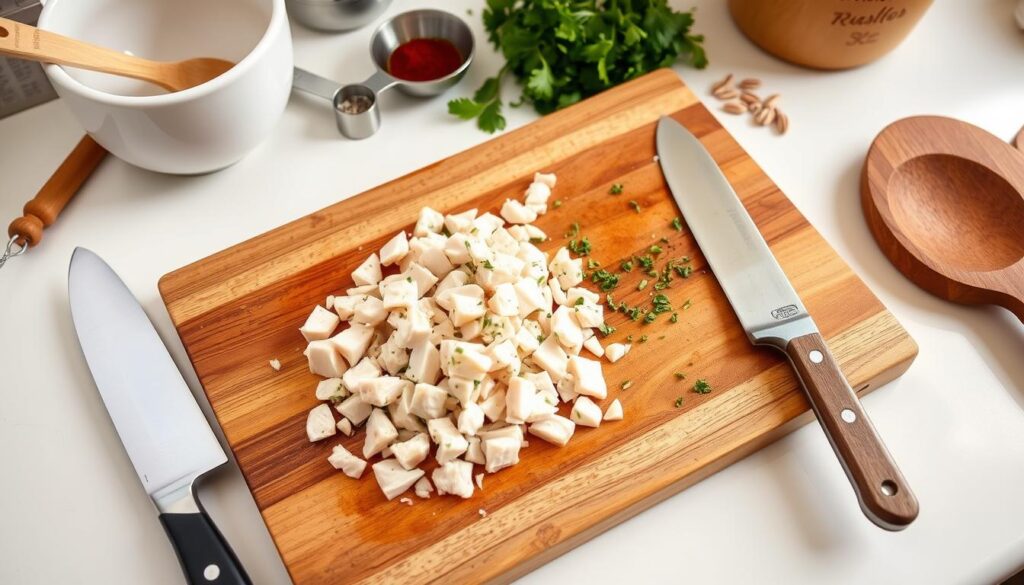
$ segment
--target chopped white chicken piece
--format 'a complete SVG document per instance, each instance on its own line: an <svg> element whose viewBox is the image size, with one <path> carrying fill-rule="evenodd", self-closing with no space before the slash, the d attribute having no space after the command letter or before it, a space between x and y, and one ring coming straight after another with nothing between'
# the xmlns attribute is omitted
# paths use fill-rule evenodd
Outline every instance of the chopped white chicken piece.
<svg viewBox="0 0 1024 585"><path fill-rule="evenodd" d="M426 268L418 263L412 262L408 266L403 272L401 276L405 278L411 278L417 287L417 298L423 297L438 281L438 278Z"/></svg>
<svg viewBox="0 0 1024 585"><path fill-rule="evenodd" d="M359 386L362 381L380 377L382 372L375 359L368 357L364 357L356 365L349 368L342 377L342 381L347 389L358 391Z"/></svg>
<svg viewBox="0 0 1024 585"><path fill-rule="evenodd" d="M485 474L479 473L474 476L474 480L477 488L483 491L483 483Z"/></svg>
<svg viewBox="0 0 1024 585"><path fill-rule="evenodd" d="M480 438L476 436L473 436L468 438L469 445L464 457L466 461L482 465L485 464L485 459L482 447L482 442Z"/></svg>
<svg viewBox="0 0 1024 585"><path fill-rule="evenodd" d="M387 459L372 465L375 478L386 498L391 500L403 493L415 484L420 478L424 477L425 472L419 469L409 470L404 469L396 459Z"/></svg>
<svg viewBox="0 0 1024 585"><path fill-rule="evenodd" d="M418 298L418 291L416 283L411 276L403 277L400 274L398 279L389 281L380 285L382 297L382 306L386 309L391 310L398 309L407 310L415 304Z"/></svg>
<svg viewBox="0 0 1024 585"><path fill-rule="evenodd" d="M346 295L359 298L367 295L379 297L379 285L360 285L352 288L346 289Z"/></svg>
<svg viewBox="0 0 1024 585"><path fill-rule="evenodd" d="M404 314L404 318L400 320L395 332L396 340L402 347L410 349L425 341L429 341L430 334L432 330L432 324L429 317L417 305L412 307Z"/></svg>
<svg viewBox="0 0 1024 585"><path fill-rule="evenodd" d="M336 406L336 410L355 425L359 425L369 417L373 407L369 404L363 401L358 394L353 394Z"/></svg>
<svg viewBox="0 0 1024 585"><path fill-rule="evenodd" d="M504 221L499 217L487 212L476 218L473 222L473 226L477 231L477 236L485 239L490 237L496 229L502 227Z"/></svg>
<svg viewBox="0 0 1024 585"><path fill-rule="evenodd" d="M579 395L575 390L575 380L573 374L567 374L565 377L558 381L556 388L557 393L563 402L572 402Z"/></svg>
<svg viewBox="0 0 1024 585"><path fill-rule="evenodd" d="M512 285L516 294L520 317L526 317L538 309L548 309L551 303L545 304L545 299L540 286L535 280L520 280Z"/></svg>
<svg viewBox="0 0 1024 585"><path fill-rule="evenodd" d="M605 356L612 363L616 362L628 353L631 348L631 344L615 343L611 343L605 349Z"/></svg>
<svg viewBox="0 0 1024 585"><path fill-rule="evenodd" d="M514 341L520 353L525 356L528 356L534 352L539 346L540 342L535 334L531 330L526 327L522 327L516 334Z"/></svg>
<svg viewBox="0 0 1024 585"><path fill-rule="evenodd" d="M569 358L559 343L554 335L549 335L532 354L533 361L550 375L551 379L556 382L561 379L566 375Z"/></svg>
<svg viewBox="0 0 1024 585"><path fill-rule="evenodd" d="M519 302L517 294L513 284L507 283L503 283L495 287L494 293L487 304L489 309L497 315L506 317L519 316ZM336 318L332 313L324 311L330 316Z"/></svg>
<svg viewBox="0 0 1024 585"><path fill-rule="evenodd" d="M576 321L573 317L573 310L568 306L561 306L553 313L551 321L551 333L564 348L574 348L582 346L583 340L583 334L581 329Z"/></svg>
<svg viewBox="0 0 1024 585"><path fill-rule="evenodd" d="M472 209L456 214L450 214L444 217L444 224L448 231L452 234L463 232L469 232L473 226L473 221L476 217L477 213L477 209Z"/></svg>
<svg viewBox="0 0 1024 585"><path fill-rule="evenodd" d="M408 368L403 376L415 383L435 384L440 374L440 359L437 348L429 339L425 339L411 349Z"/></svg>
<svg viewBox="0 0 1024 585"><path fill-rule="evenodd" d="M448 406L447 400L452 400L456 404L467 405L475 400L475 393L480 385L480 381L456 376L448 378L448 389L447 391L450 396L446 401L446 410Z"/></svg>
<svg viewBox="0 0 1024 585"><path fill-rule="evenodd" d="M554 303L563 306L568 304L567 298L565 293L561 288L561 286L555 278L553 278L548 281L548 289Z"/></svg>
<svg viewBox="0 0 1024 585"><path fill-rule="evenodd" d="M330 338L329 341L345 359L350 364L355 364L362 358L370 344L374 334L374 328L356 323L352 323L350 327Z"/></svg>
<svg viewBox="0 0 1024 585"><path fill-rule="evenodd" d="M419 479L414 485L414 492L416 496L422 499L430 499L430 494L433 490L433 487L428 478L424 476Z"/></svg>
<svg viewBox="0 0 1024 585"><path fill-rule="evenodd" d="M385 266L389 266L398 262L404 258L409 251L408 240L405 232L403 230L386 243L381 249L379 255L380 263Z"/></svg>
<svg viewBox="0 0 1024 585"><path fill-rule="evenodd" d="M382 459L386 459L392 457L393 455L392 450L391 452L390 446L386 446L381 450L380 455Z"/></svg>
<svg viewBox="0 0 1024 585"><path fill-rule="evenodd" d="M474 402L468 402L458 416L458 431L464 435L471 436L476 434L484 423L484 413L480 406Z"/></svg>
<svg viewBox="0 0 1024 585"><path fill-rule="evenodd" d="M317 305L307 319L304 324L299 330L307 342L326 339L331 336L341 321L337 314L318 305Z"/></svg>
<svg viewBox="0 0 1024 585"><path fill-rule="evenodd" d="M374 408L367 422L365 439L363 449L363 454L364 458L369 458L379 453L398 438L398 431L383 410Z"/></svg>
<svg viewBox="0 0 1024 585"><path fill-rule="evenodd" d="M399 502L406 505L411 506L413 505L413 501L412 499L407 497L399 498Z"/></svg>
<svg viewBox="0 0 1024 585"><path fill-rule="evenodd" d="M384 321L388 315L388 311L384 306L382 300L372 296L367 295L360 300L356 305L352 319L354 323L370 326L374 326Z"/></svg>
<svg viewBox="0 0 1024 585"><path fill-rule="evenodd" d="M334 299L333 309L340 319L345 320L350 319L354 313L355 306L357 302L361 297L347 296L336 296Z"/></svg>
<svg viewBox="0 0 1024 585"><path fill-rule="evenodd" d="M325 377L340 377L347 371L348 366L337 349L335 344L330 340L317 340L309 343L305 351L308 361L309 369L311 373Z"/></svg>
<svg viewBox="0 0 1024 585"><path fill-rule="evenodd" d="M439 233L445 225L444 221L445 219L441 213L429 207L424 207L421 210L413 231L413 235L419 237L426 236L431 233Z"/></svg>
<svg viewBox="0 0 1024 585"><path fill-rule="evenodd" d="M409 359L408 351L400 344L396 334L392 334L386 342L381 346L381 350L377 359L382 366L392 375L396 375L408 365Z"/></svg>
<svg viewBox="0 0 1024 585"><path fill-rule="evenodd" d="M280 371L282 366L281 362L277 358L269 360L269 363L270 367L276 371Z"/></svg>
<svg viewBox="0 0 1024 585"><path fill-rule="evenodd" d="M575 424L569 419L556 415L532 424L528 428L529 433L557 446L562 446L566 445L573 435L575 428Z"/></svg>
<svg viewBox="0 0 1024 585"><path fill-rule="evenodd" d="M534 407L531 413L525 420L526 423L531 423L543 420L557 413L558 409L558 398L557 394L538 393L537 398L534 402Z"/></svg>
<svg viewBox="0 0 1024 585"><path fill-rule="evenodd" d="M450 494L457 495L465 499L473 496L474 486L472 476L473 464L462 460L454 459L444 463L434 470L431 477L439 495Z"/></svg>
<svg viewBox="0 0 1024 585"><path fill-rule="evenodd" d="M339 432L340 432L346 436L352 436L353 432L353 428L352 423L348 419L343 417L337 422L336 426Z"/></svg>
<svg viewBox="0 0 1024 585"><path fill-rule="evenodd" d="M566 290L577 285L583 281L583 276L582 259L578 258L572 259L567 248L563 247L558 249L549 266L549 270L557 279L562 290Z"/></svg>
<svg viewBox="0 0 1024 585"><path fill-rule="evenodd" d="M623 419L623 408L619 399L615 399L608 407L603 417L603 420L608 421L615 421Z"/></svg>
<svg viewBox="0 0 1024 585"><path fill-rule="evenodd" d="M388 414L391 415L391 420L400 431L413 431L423 433L427 432L427 426L416 415L412 413L412 400L414 389L412 382L408 382L402 389L402 395L398 399L388 405Z"/></svg>
<svg viewBox="0 0 1024 585"><path fill-rule="evenodd" d="M381 377L365 379L360 381L356 389L363 401L374 406L384 407L395 401L401 394L404 388L412 383L397 377L391 376L381 376Z"/></svg>
<svg viewBox="0 0 1024 585"><path fill-rule="evenodd" d="M494 341L486 350L487 355L492 361L489 371L493 372L497 370L507 368L517 360L518 358L516 345L512 339L507 339L503 341ZM501 339L505 335L501 335L497 338Z"/></svg>
<svg viewBox="0 0 1024 585"><path fill-rule="evenodd" d="M362 475L366 466L366 461L362 460L351 453L342 445L337 445L333 447L331 455L328 458L329 463L336 469L340 470L346 475L354 479L359 479Z"/></svg>
<svg viewBox="0 0 1024 585"><path fill-rule="evenodd" d="M430 384L422 383L415 384L415 386L410 407L410 412L415 415L427 420L439 418L443 417L445 413L445 401L448 395L446 391Z"/></svg>
<svg viewBox="0 0 1024 585"><path fill-rule="evenodd" d="M575 384L574 391L579 394L604 399L607 395L606 383L601 370L601 365L599 361L573 355L569 360L569 372L573 375Z"/></svg>
<svg viewBox="0 0 1024 585"><path fill-rule="evenodd" d="M525 195L525 204L537 214L542 214L547 212L547 203L552 193L552 187L546 183L536 181L527 188Z"/></svg>
<svg viewBox="0 0 1024 585"><path fill-rule="evenodd" d="M336 434L335 420L328 404L320 404L309 411L307 417L306 428L307 436L310 442L315 442Z"/></svg>
<svg viewBox="0 0 1024 585"><path fill-rule="evenodd" d="M493 422L499 420L503 420L506 406L506 397L504 389L501 389L494 392L485 400L479 404L487 419Z"/></svg>
<svg viewBox="0 0 1024 585"><path fill-rule="evenodd" d="M437 446L436 459L442 465L462 455L468 448L468 442L458 430L448 417L432 419L427 422L430 437Z"/></svg>
<svg viewBox="0 0 1024 585"><path fill-rule="evenodd" d="M493 362L486 352L486 347L482 345L452 340L446 340L441 343L440 355L442 368L449 377L460 377L474 380L478 380L489 371Z"/></svg>
<svg viewBox="0 0 1024 585"><path fill-rule="evenodd" d="M395 457L404 468L408 470L414 469L427 458L430 448L430 440L427 434L423 433L419 433L414 437L406 441L393 443L390 447Z"/></svg>
<svg viewBox="0 0 1024 585"><path fill-rule="evenodd" d="M442 278L452 271L455 267L445 252L445 247L443 242L440 246L434 247L429 247L423 250L419 258L419 263L433 274L436 278Z"/></svg>
<svg viewBox="0 0 1024 585"><path fill-rule="evenodd" d="M473 259L470 250L472 245L472 241L470 237L463 233L455 233L447 239L444 248L444 252L451 263L458 265L468 263Z"/></svg>
<svg viewBox="0 0 1024 585"><path fill-rule="evenodd" d="M441 305L437 301L438 298L444 295L445 291L455 288L467 285L471 276L465 272L459 271L452 271L437 283L433 296L436 304ZM445 307L446 310L450 310L450 307Z"/></svg>
<svg viewBox="0 0 1024 585"><path fill-rule="evenodd" d="M484 454L485 464L485 469L488 473L492 473L509 466L519 463L519 453L522 443L520 439L508 436L498 436L490 438L481 439L481 446Z"/></svg>
<svg viewBox="0 0 1024 585"><path fill-rule="evenodd" d="M506 393L506 412L505 421L514 424L521 424L530 416L534 409L537 391L533 383L526 379L521 377L514 377L509 382L508 389Z"/></svg>
<svg viewBox="0 0 1024 585"><path fill-rule="evenodd" d="M537 219L537 211L531 207L512 199L507 199L504 203L501 209L501 217L512 224L525 224L533 222Z"/></svg>
<svg viewBox="0 0 1024 585"><path fill-rule="evenodd" d="M335 296L333 295L328 295L326 298L324 306L327 310L333 310Z"/></svg>
<svg viewBox="0 0 1024 585"><path fill-rule="evenodd" d="M583 342L583 346L595 356L600 357L604 356L606 350L601 345L600 340L594 335L592 335Z"/></svg>
<svg viewBox="0 0 1024 585"><path fill-rule="evenodd" d="M551 189L555 189L557 177L556 177L555 173L545 173L535 172L533 182L536 183L541 183L546 185Z"/></svg>
<svg viewBox="0 0 1024 585"><path fill-rule="evenodd" d="M579 425L591 427L599 427L602 417L601 408L589 398L581 395L576 400L574 404L570 415L570 419Z"/></svg>
<svg viewBox="0 0 1024 585"><path fill-rule="evenodd" d="M376 286L382 278L381 265L379 258L375 252L369 256L359 267L352 272L352 277L354 282L357 286L372 285Z"/></svg>
<svg viewBox="0 0 1024 585"><path fill-rule="evenodd" d="M347 394L341 378L328 378L318 382L315 395L318 400L325 401L329 400L335 397L343 397Z"/></svg>

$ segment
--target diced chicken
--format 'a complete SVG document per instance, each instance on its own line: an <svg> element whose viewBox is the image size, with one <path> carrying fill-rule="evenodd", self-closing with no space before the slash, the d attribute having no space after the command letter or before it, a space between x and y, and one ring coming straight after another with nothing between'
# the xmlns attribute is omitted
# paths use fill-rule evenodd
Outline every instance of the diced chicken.
<svg viewBox="0 0 1024 585"><path fill-rule="evenodd" d="M573 374L568 374L556 383L556 391L560 399L564 402L570 402L574 401L578 394L575 390L575 380Z"/></svg>
<svg viewBox="0 0 1024 585"><path fill-rule="evenodd" d="M482 473L474 475L474 479L475 483L478 489L483 490L483 486L484 476L485 474Z"/></svg>
<svg viewBox="0 0 1024 585"><path fill-rule="evenodd" d="M547 203L552 193L552 187L546 183L536 181L528 187L525 196L525 202L528 207L538 214L546 213L547 209Z"/></svg>
<svg viewBox="0 0 1024 585"><path fill-rule="evenodd" d="M352 274L353 281L358 286L372 285L376 286L382 278L381 265L379 258L375 252L369 256Z"/></svg>
<svg viewBox="0 0 1024 585"><path fill-rule="evenodd" d="M408 240L405 232L402 231L390 240L381 248L379 256L380 263L385 266L389 266L402 260L409 251Z"/></svg>
<svg viewBox="0 0 1024 585"><path fill-rule="evenodd" d="M612 363L616 362L628 353L631 348L631 344L615 343L611 343L605 349L605 357Z"/></svg>
<svg viewBox="0 0 1024 585"><path fill-rule="evenodd" d="M382 297L382 305L384 309L391 310L398 309L407 310L415 304L418 298L418 288L411 276L403 277L400 274L398 279L389 281L380 285Z"/></svg>
<svg viewBox="0 0 1024 585"><path fill-rule="evenodd" d="M476 434L484 423L484 413L480 406L474 402L469 402L458 415L458 431L464 435L471 436Z"/></svg>
<svg viewBox="0 0 1024 585"><path fill-rule="evenodd" d="M474 486L472 476L473 464L462 460L454 459L444 463L433 472L431 477L439 495L450 494L456 495L465 499L473 496Z"/></svg>
<svg viewBox="0 0 1024 585"><path fill-rule="evenodd" d="M482 465L485 464L485 459L482 448L482 442L480 438L476 436L468 437L468 443L469 445L467 451L464 456L465 460L474 463Z"/></svg>
<svg viewBox="0 0 1024 585"><path fill-rule="evenodd" d="M583 341L583 347L592 353L595 357L602 357L605 353L605 349L601 345L600 340L594 335L592 335Z"/></svg>
<svg viewBox="0 0 1024 585"><path fill-rule="evenodd" d="M408 368L404 374L407 379L417 383L435 384L440 374L440 355L436 346L428 338L423 340L412 348L409 359Z"/></svg>
<svg viewBox="0 0 1024 585"><path fill-rule="evenodd" d="M282 366L280 360L276 359L270 359L269 362L270 367L276 371L280 371Z"/></svg>
<svg viewBox="0 0 1024 585"><path fill-rule="evenodd" d="M437 446L436 459L442 465L462 455L468 448L468 441L458 431L448 417L432 419L427 422L429 433L432 440Z"/></svg>
<svg viewBox="0 0 1024 585"><path fill-rule="evenodd" d="M336 434L335 420L328 404L320 404L312 409L308 412L306 426L307 436L310 442L315 442Z"/></svg>
<svg viewBox="0 0 1024 585"><path fill-rule="evenodd" d="M345 320L350 319L354 313L356 303L362 297L346 296L336 296L334 298L333 309L340 319Z"/></svg>
<svg viewBox="0 0 1024 585"><path fill-rule="evenodd" d="M529 426L528 432L556 446L562 446L566 445L573 435L575 428L575 424L570 420L560 416L556 415L534 423Z"/></svg>
<svg viewBox="0 0 1024 585"><path fill-rule="evenodd" d="M485 464L485 469L488 473L492 473L509 466L519 463L519 452L521 448L522 441L514 437L503 436L481 439L481 446L484 454Z"/></svg>
<svg viewBox="0 0 1024 585"><path fill-rule="evenodd" d="M329 400L335 397L342 397L347 393L342 384L342 379L338 378L330 378L319 381L315 393L316 399L323 401Z"/></svg>
<svg viewBox="0 0 1024 585"><path fill-rule="evenodd" d="M556 382L561 379L566 375L569 358L554 335L548 336L532 354L533 361L550 375L551 379Z"/></svg>
<svg viewBox="0 0 1024 585"><path fill-rule="evenodd" d="M404 469L396 459L387 459L372 465L375 478L385 496L389 501L402 494L416 483L420 478L424 477L425 472L419 469L409 470Z"/></svg>
<svg viewBox="0 0 1024 585"><path fill-rule="evenodd" d="M373 409L372 405L365 402L360 398L359 394L353 394L340 403L336 408L336 410L355 425L359 425L367 419Z"/></svg>
<svg viewBox="0 0 1024 585"><path fill-rule="evenodd" d="M350 327L330 338L329 341L345 359L350 364L355 364L362 358L370 344L374 334L374 328L356 323L352 323ZM342 374L336 374L337 377Z"/></svg>
<svg viewBox="0 0 1024 585"><path fill-rule="evenodd" d="M330 340L317 340L309 343L305 352L308 362L309 369L311 373L325 377L341 377L349 368L338 351L336 345Z"/></svg>
<svg viewBox="0 0 1024 585"><path fill-rule="evenodd" d="M349 368L342 377L345 388L352 389L358 391L359 386L362 381L380 377L382 372L375 359L368 357L364 357L354 366Z"/></svg>
<svg viewBox="0 0 1024 585"><path fill-rule="evenodd" d="M426 268L416 262L411 262L401 275L405 278L411 278L417 287L417 298L421 298L438 282L438 278Z"/></svg>
<svg viewBox="0 0 1024 585"><path fill-rule="evenodd" d="M581 395L576 399L569 418L578 425L592 427L598 427L601 421L602 415L600 407L589 398Z"/></svg>
<svg viewBox="0 0 1024 585"><path fill-rule="evenodd" d="M398 438L398 431L383 410L377 409L373 409L367 422L365 439L363 449L363 454L364 458L369 458L379 453Z"/></svg>
<svg viewBox="0 0 1024 585"><path fill-rule="evenodd" d="M414 437L406 441L393 443L390 447L394 456L405 469L410 470L415 468L427 458L430 448L430 440L427 434L423 433L419 433Z"/></svg>
<svg viewBox="0 0 1024 585"><path fill-rule="evenodd" d="M444 226L444 216L439 212L429 207L425 207L421 209L419 217L413 231L413 235L419 237L426 236L431 233L439 233Z"/></svg>
<svg viewBox="0 0 1024 585"><path fill-rule="evenodd" d="M352 322L368 326L374 326L384 321L388 315L388 311L384 306L382 300L372 296L367 295L357 303L352 318Z"/></svg>
<svg viewBox="0 0 1024 585"><path fill-rule="evenodd" d="M411 382L407 382L403 387L402 394L397 400L388 405L388 411L392 421L399 430L419 432L426 432L426 426L416 415L411 412L414 391L414 387Z"/></svg>
<svg viewBox="0 0 1024 585"><path fill-rule="evenodd" d="M521 377L514 377L509 382L508 389L506 395L506 413L505 420L510 423L519 424L524 423L533 411L537 394L536 388L531 381Z"/></svg>
<svg viewBox="0 0 1024 585"><path fill-rule="evenodd" d="M574 348L582 346L583 340L583 336L582 331L573 316L573 310L566 306L561 306L553 313L551 321L551 330L552 336L556 338L561 345L566 348Z"/></svg>
<svg viewBox="0 0 1024 585"><path fill-rule="evenodd" d="M501 217L512 224L525 224L533 222L537 219L537 211L531 207L512 199L507 199L501 209Z"/></svg>
<svg viewBox="0 0 1024 585"><path fill-rule="evenodd" d="M487 419L493 422L499 420L503 420L506 406L506 394L504 390L497 390L491 394L488 398L479 404Z"/></svg>
<svg viewBox="0 0 1024 585"><path fill-rule="evenodd" d="M445 400L449 394L446 391L430 384L420 383L415 385L410 408L411 413L424 419L429 420L443 417L445 413Z"/></svg>
<svg viewBox="0 0 1024 585"><path fill-rule="evenodd" d="M392 334L386 342L381 346L381 350L377 360L390 375L397 375L408 365L409 359L409 355L408 350L401 345L396 334Z"/></svg>
<svg viewBox="0 0 1024 585"><path fill-rule="evenodd" d="M536 183L540 183L544 184L553 190L555 187L557 178L555 173L545 173L535 172L533 182Z"/></svg>
<svg viewBox="0 0 1024 585"><path fill-rule="evenodd" d="M475 228L477 236L484 239L489 238L494 231L503 225L504 221L500 218L488 212L481 215L473 221L473 228Z"/></svg>
<svg viewBox="0 0 1024 585"><path fill-rule="evenodd" d="M495 287L495 292L487 304L489 309L497 315L506 317L519 316L519 300L513 284L508 283L504 283ZM324 311L330 316L335 317L332 313Z"/></svg>
<svg viewBox="0 0 1024 585"><path fill-rule="evenodd" d="M601 370L600 362L579 356L572 356L569 360L568 370L573 375L575 384L574 390L576 393L600 399L604 399L607 395L606 383Z"/></svg>
<svg viewBox="0 0 1024 585"><path fill-rule="evenodd" d="M623 419L623 408L619 399L615 399L608 407L603 418L606 421L615 421Z"/></svg>
<svg viewBox="0 0 1024 585"><path fill-rule="evenodd" d="M549 266L550 273L557 278L561 290L567 290L582 282L583 276L582 259L572 259L567 248L563 247L558 249Z"/></svg>
<svg viewBox="0 0 1024 585"><path fill-rule="evenodd" d="M356 389L363 401L374 406L385 407L395 401L401 394L404 387L411 383L395 376L380 376L382 377L365 379L360 381Z"/></svg>
<svg viewBox="0 0 1024 585"><path fill-rule="evenodd" d="M342 419L337 422L336 426L339 432L349 437L353 435L353 429L351 421L348 419L343 417Z"/></svg>
<svg viewBox="0 0 1024 585"><path fill-rule="evenodd" d="M456 214L450 214L444 217L444 223L450 234L469 232L473 226L473 221L476 217L477 213L477 209L472 209Z"/></svg>
<svg viewBox="0 0 1024 585"><path fill-rule="evenodd" d="M318 305L317 305L309 316L304 324L299 330L307 342L326 339L331 336L341 320L337 314Z"/></svg>
<svg viewBox="0 0 1024 585"><path fill-rule="evenodd" d="M430 492L434 491L434 486L430 484L430 480L425 477L420 477L412 487L413 493L419 498L426 500L430 499Z"/></svg>
<svg viewBox="0 0 1024 585"><path fill-rule="evenodd" d="M337 445L333 447L331 455L328 458L329 463L336 469L340 470L346 475L354 479L359 479L362 475L366 466L366 461L362 460L351 453L341 445Z"/></svg>

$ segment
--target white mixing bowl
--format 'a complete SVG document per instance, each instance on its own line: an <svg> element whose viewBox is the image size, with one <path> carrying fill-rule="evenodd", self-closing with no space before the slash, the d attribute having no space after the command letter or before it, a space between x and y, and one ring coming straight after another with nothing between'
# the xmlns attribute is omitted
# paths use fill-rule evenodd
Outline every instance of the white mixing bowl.
<svg viewBox="0 0 1024 585"><path fill-rule="evenodd" d="M237 63L230 71L202 85L170 94L149 83L57 65L46 65L48 78L85 130L112 154L136 166L164 173L193 174L215 171L235 163L268 135L283 112L291 90L293 59L290 33L283 0L47 0L39 20L40 28L146 58L173 61L197 57L217 57Z"/></svg>

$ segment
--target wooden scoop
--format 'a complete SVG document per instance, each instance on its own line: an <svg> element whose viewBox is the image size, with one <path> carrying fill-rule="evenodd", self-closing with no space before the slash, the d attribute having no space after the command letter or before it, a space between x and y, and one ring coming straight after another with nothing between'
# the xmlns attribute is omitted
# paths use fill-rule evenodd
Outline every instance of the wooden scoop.
<svg viewBox="0 0 1024 585"><path fill-rule="evenodd" d="M174 62L154 61L133 56L73 39L0 17L0 54L29 60L52 63L124 76L150 82L173 92L191 88L217 77L235 65L229 61L213 58L197 58Z"/></svg>
<svg viewBox="0 0 1024 585"><path fill-rule="evenodd" d="M883 252L902 273L919 286L943 299L966 304L996 304L1008 309L1024 322L1024 154L991 134L965 122L942 117L924 116L902 119L885 128L872 143L863 168L861 184L862 202L867 222ZM1018 147L1024 139L1024 131L1016 137Z"/></svg>

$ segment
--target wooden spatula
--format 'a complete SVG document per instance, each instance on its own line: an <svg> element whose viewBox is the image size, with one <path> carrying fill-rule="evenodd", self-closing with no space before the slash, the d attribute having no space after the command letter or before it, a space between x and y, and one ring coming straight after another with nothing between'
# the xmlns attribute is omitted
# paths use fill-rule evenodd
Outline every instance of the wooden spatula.
<svg viewBox="0 0 1024 585"><path fill-rule="evenodd" d="M965 304L994 304L1007 308L1024 322L1024 154L990 133L962 121L934 116L923 116L901 119L884 129L872 143L862 173L862 203L869 226L884 253L901 272L920 287L944 299ZM1024 131L1014 139L1019 148L1024 142Z"/></svg>
<svg viewBox="0 0 1024 585"><path fill-rule="evenodd" d="M0 17L0 54L30 60L69 66L128 77L150 82L173 92L184 90L206 82L229 70L234 64L225 60L213 58L196 58L174 62L153 61L83 42Z"/></svg>

